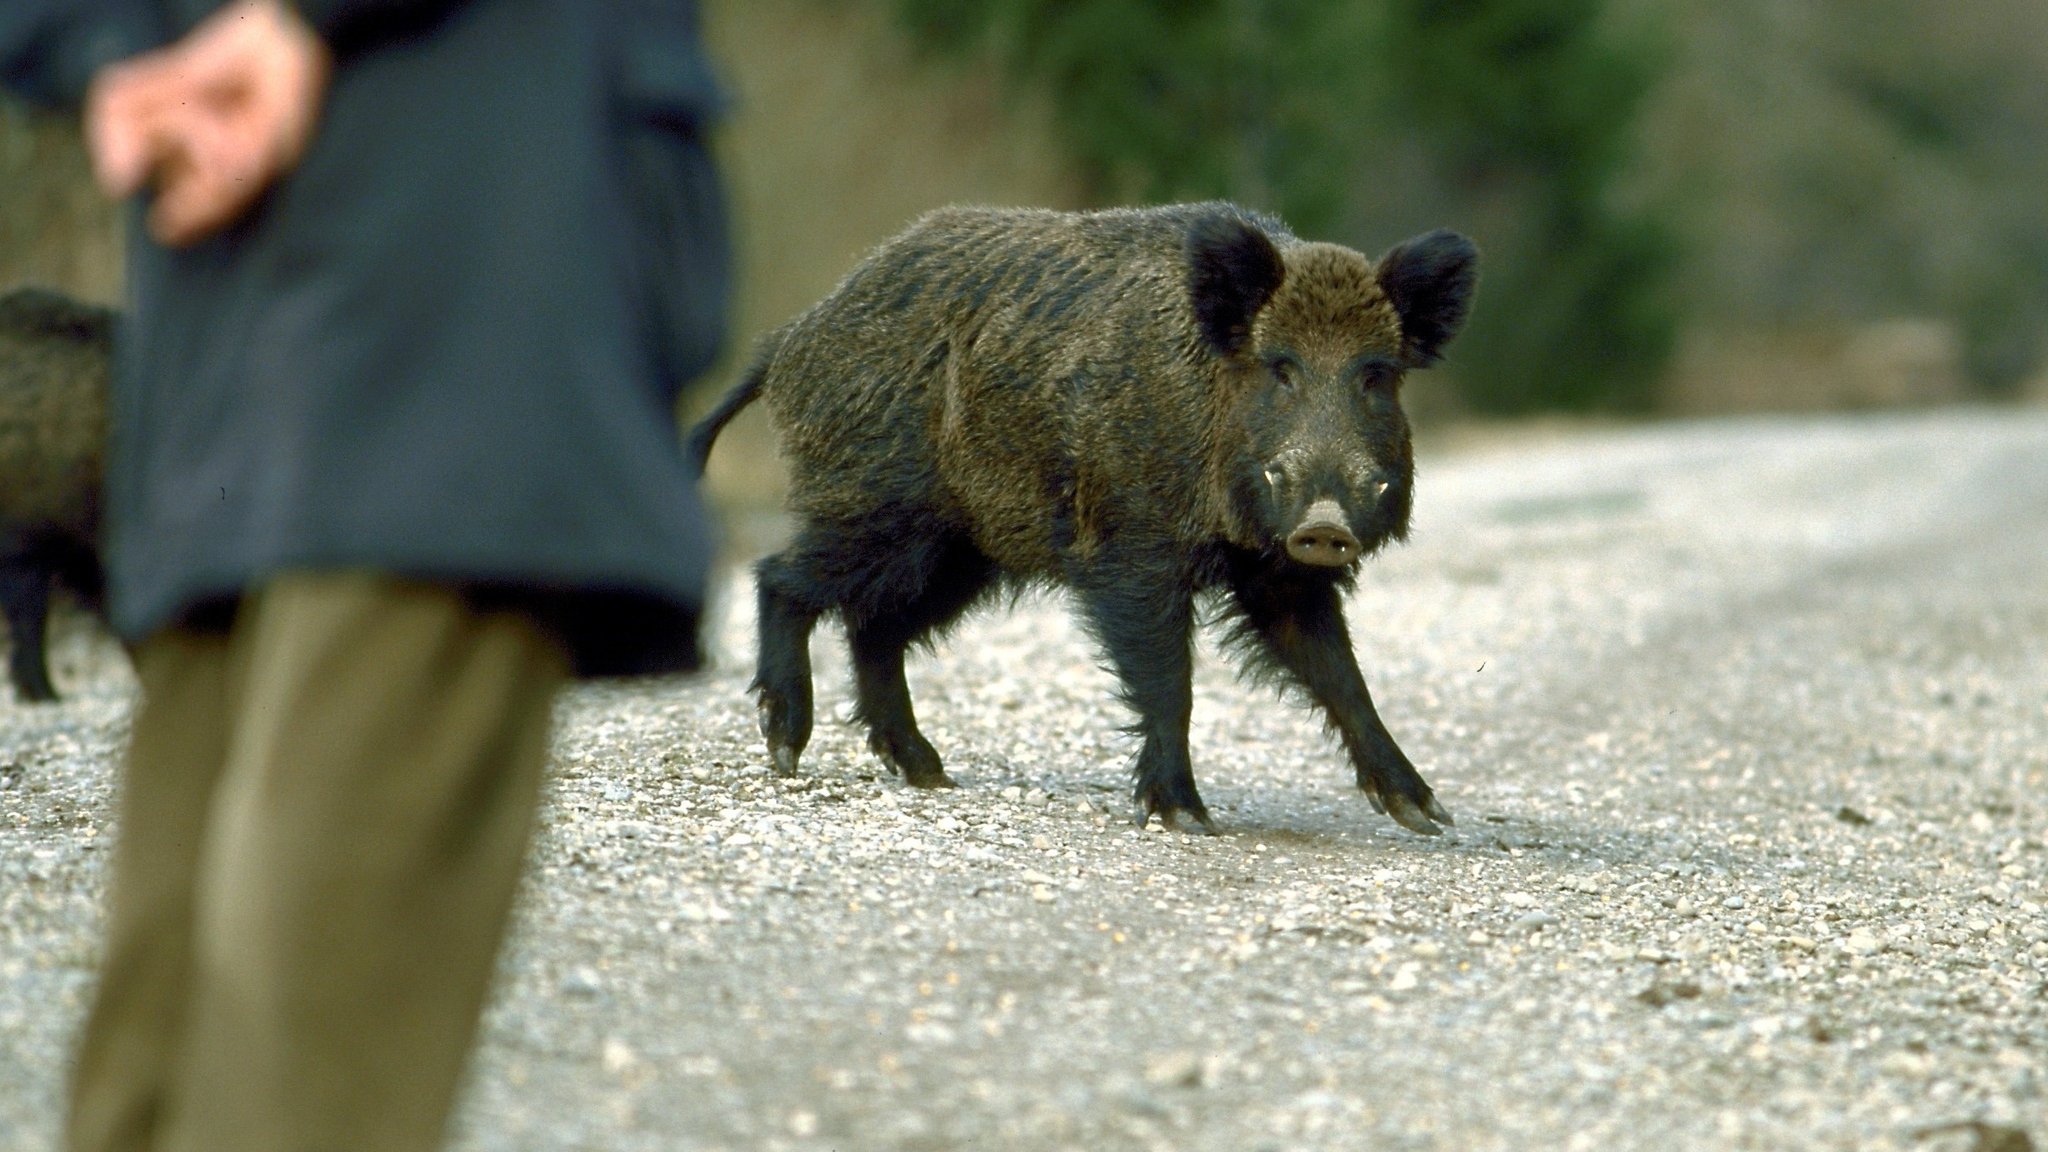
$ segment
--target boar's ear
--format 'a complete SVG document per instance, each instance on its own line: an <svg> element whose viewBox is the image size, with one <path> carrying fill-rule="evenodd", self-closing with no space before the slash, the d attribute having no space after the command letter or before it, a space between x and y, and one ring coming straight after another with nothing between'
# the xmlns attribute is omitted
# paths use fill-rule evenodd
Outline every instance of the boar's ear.
<svg viewBox="0 0 2048 1152"><path fill-rule="evenodd" d="M1403 354L1412 367L1425 367L1439 360L1442 348L1456 335L1467 317L1477 278L1477 249L1469 239L1457 233L1440 229L1407 240L1387 252L1377 264L1377 279L1399 315L1403 338Z"/></svg>
<svg viewBox="0 0 2048 1152"><path fill-rule="evenodd" d="M1189 269L1188 289L1201 336L1217 355L1227 357L1239 352L1250 338L1252 320L1281 284L1286 269L1271 239L1253 223L1232 212L1217 211L1197 218L1186 233L1185 252Z"/></svg>

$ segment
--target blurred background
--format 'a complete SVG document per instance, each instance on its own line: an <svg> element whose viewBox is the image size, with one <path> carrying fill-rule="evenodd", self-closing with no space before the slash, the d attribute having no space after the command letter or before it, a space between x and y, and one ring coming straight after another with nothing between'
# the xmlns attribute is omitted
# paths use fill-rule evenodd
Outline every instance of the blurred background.
<svg viewBox="0 0 2048 1152"><path fill-rule="evenodd" d="M2043 401L2048 389L2048 3L2019 0L1373 0L706 0L711 39L738 100L721 142L742 241L742 294L734 352L697 402L723 389L754 336L820 298L865 250L934 205L963 202L1074 207L1221 196L1280 213L1299 234L1378 252L1418 230L1449 225L1477 237L1486 256L1477 311L1447 367L1411 384L1410 409L1422 429L1558 412L1622 417ZM0 104L0 285L32 280L104 300L119 296L119 237L112 211L93 196L73 129ZM753 411L722 442L713 487L758 497L776 485L770 438Z"/></svg>

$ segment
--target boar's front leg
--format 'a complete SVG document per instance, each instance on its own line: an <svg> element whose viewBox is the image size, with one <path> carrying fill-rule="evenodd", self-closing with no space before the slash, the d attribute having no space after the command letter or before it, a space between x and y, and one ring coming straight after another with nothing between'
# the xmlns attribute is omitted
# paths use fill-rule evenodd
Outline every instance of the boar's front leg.
<svg viewBox="0 0 2048 1152"><path fill-rule="evenodd" d="M1239 571L1233 581L1234 606L1240 617L1232 643L1255 665L1274 667L1298 681L1325 713L1355 763L1358 786L1375 806L1404 827L1427 836L1440 834L1438 823L1455 823L1390 735L1375 708L1353 653L1336 584L1324 574L1298 576L1264 567Z"/></svg>
<svg viewBox="0 0 2048 1152"><path fill-rule="evenodd" d="M1184 812L1206 832L1214 833L1214 825L1197 791L1190 763L1188 739L1192 699L1192 596L1183 580L1136 583L1128 576L1102 584L1077 582L1084 610L1119 682L1121 698L1139 717L1129 730L1143 741L1134 766L1134 822L1142 828L1155 813L1170 828Z"/></svg>
<svg viewBox="0 0 2048 1152"><path fill-rule="evenodd" d="M46 657L46 628L50 591L49 572L32 557L19 555L0 558L0 611L4 611L12 644L9 660L9 675L23 701L44 702L55 700L56 694L48 676Z"/></svg>

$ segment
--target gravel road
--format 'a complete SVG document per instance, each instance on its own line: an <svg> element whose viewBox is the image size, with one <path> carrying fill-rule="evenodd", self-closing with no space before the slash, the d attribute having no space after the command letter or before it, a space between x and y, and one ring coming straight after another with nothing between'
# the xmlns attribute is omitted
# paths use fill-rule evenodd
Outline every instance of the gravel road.
<svg viewBox="0 0 2048 1152"><path fill-rule="evenodd" d="M909 673L921 718L961 789L913 794L879 773L852 726L822 722L800 780L769 775L744 691L752 623L738 607L720 625L723 671L695 680L581 687L562 702L552 799L454 1140L459 1150L826 1149L1824 1149L2019 1152L2048 1142L2048 411L1961 411L1917 416L1682 424L1496 443L1423 458L1414 542L1372 563L1349 610L1362 661L1389 725L1459 821L1442 839L1414 837L1370 812L1334 746L1303 711L1247 686L1206 646L1196 679L1195 768L1223 836L1133 830L1127 819L1126 743L1107 677L1057 596L976 617ZM133 687L111 646L75 629L57 653L62 706L0 705L0 1150L52 1150L66 1048L90 985L111 776ZM844 645L831 627L817 641L821 717L847 716Z"/></svg>

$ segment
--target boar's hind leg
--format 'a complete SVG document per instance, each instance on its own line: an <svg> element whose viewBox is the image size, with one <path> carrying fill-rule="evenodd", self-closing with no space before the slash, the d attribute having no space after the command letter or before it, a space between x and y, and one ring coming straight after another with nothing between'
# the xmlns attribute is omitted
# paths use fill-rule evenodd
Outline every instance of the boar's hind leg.
<svg viewBox="0 0 2048 1152"><path fill-rule="evenodd" d="M815 602L810 586L784 552L766 559L757 566L758 604L758 664L752 688L758 695L759 721L775 772L786 775L795 773L799 758L811 736L813 713L812 676L809 652L809 635L825 606Z"/></svg>
<svg viewBox="0 0 2048 1152"><path fill-rule="evenodd" d="M43 702L55 700L56 694L48 676L46 658L46 627L50 587L49 573L29 557L0 558L0 609L7 621L12 645L9 657L9 674L18 694L24 701Z"/></svg>
<svg viewBox="0 0 2048 1152"><path fill-rule="evenodd" d="M864 617L846 620L855 673L858 717L868 726L870 749L911 786L934 788L954 787L933 747L918 730L903 670L906 649L956 621L989 587L996 573L992 564L970 545L962 543L931 550L903 550L917 556L936 556L921 573L884 572L884 582L917 589L905 599L870 608Z"/></svg>
<svg viewBox="0 0 2048 1152"><path fill-rule="evenodd" d="M1175 826L1178 813L1187 813L1208 833L1216 829L1197 790L1190 762L1188 739L1192 697L1192 595L1178 590L1166 594L1124 587L1092 588L1080 582L1082 602L1092 628L1119 679L1122 698L1139 716L1129 730L1143 740L1135 765L1134 822L1142 828L1155 813L1167 827Z"/></svg>
<svg viewBox="0 0 2048 1152"><path fill-rule="evenodd" d="M1358 785L1376 807L1410 830L1427 835L1440 834L1438 823L1454 822L1387 731L1374 706L1352 650L1336 586L1323 578L1293 579L1261 572L1245 574L1233 584L1238 622L1231 642L1254 665L1277 669L1297 680L1317 703L1341 737L1356 767Z"/></svg>

